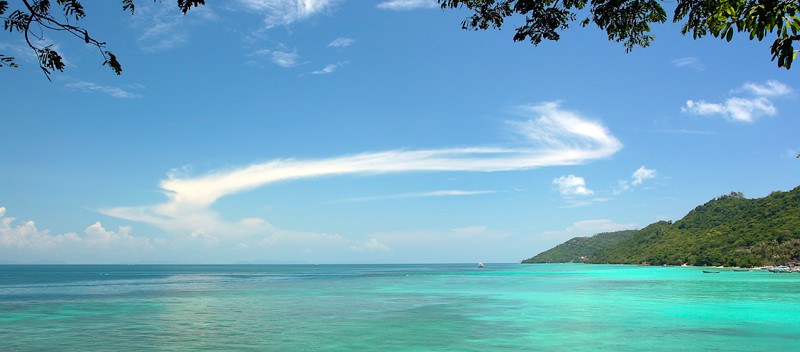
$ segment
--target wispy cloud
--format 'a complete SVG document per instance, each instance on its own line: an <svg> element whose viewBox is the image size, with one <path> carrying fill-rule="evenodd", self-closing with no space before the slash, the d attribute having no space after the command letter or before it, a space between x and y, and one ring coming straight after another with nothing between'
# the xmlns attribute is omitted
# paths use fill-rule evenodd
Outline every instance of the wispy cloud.
<svg viewBox="0 0 800 352"><path fill-rule="evenodd" d="M606 197L584 198L573 198L569 197L564 199L566 205L558 207L563 209L583 207L605 202L609 201L612 198Z"/></svg>
<svg viewBox="0 0 800 352"><path fill-rule="evenodd" d="M248 10L256 11L264 15L264 23L266 28L289 25L295 22L303 20L332 9L338 1L336 0L239 0L238 2Z"/></svg>
<svg viewBox="0 0 800 352"><path fill-rule="evenodd" d="M770 97L787 95L791 93L792 91L790 87L778 81L771 80L762 85L750 82L744 84L740 89L734 90L734 92L741 91L748 92L757 96Z"/></svg>
<svg viewBox="0 0 800 352"><path fill-rule="evenodd" d="M335 63L337 64L330 64L319 70L313 71L310 73L317 75L329 74L334 72L343 64L339 63Z"/></svg>
<svg viewBox="0 0 800 352"><path fill-rule="evenodd" d="M266 57L274 64L281 67L286 68L291 68L300 65L300 58L298 54L294 51L290 52L284 49L280 50L275 50L263 49L265 50L260 50L252 54L251 56L255 56ZM258 65L256 61L249 62Z"/></svg>
<svg viewBox="0 0 800 352"><path fill-rule="evenodd" d="M563 199L567 205L561 208L570 208L581 207L603 202L610 200L604 197L587 198L595 194L595 192L587 187L585 178L573 175L567 175L565 176L561 176L553 180L552 183L563 197Z"/></svg>
<svg viewBox="0 0 800 352"><path fill-rule="evenodd" d="M147 206L120 207L105 209L101 213L120 218L148 223L170 230L185 233L201 230L205 232L246 233L267 230L266 221L243 220L236 223L225 223L210 207L221 198L278 182L327 176L354 174L370 175L427 171L474 172L494 172L529 169L560 165L575 165L609 157L621 149L623 145L600 123L588 120L576 113L561 108L557 102L520 106L519 111L527 112L531 120L511 122L528 143L526 148L511 148L488 146L419 150L393 150L308 160L288 159L274 160L228 170L214 171L195 177L181 177L175 174L159 183L167 199L165 203Z"/></svg>
<svg viewBox="0 0 800 352"><path fill-rule="evenodd" d="M384 251L388 251L389 247L375 238L372 238L367 240L358 242L354 244L349 247L353 252L363 252Z"/></svg>
<svg viewBox="0 0 800 352"><path fill-rule="evenodd" d="M744 122L754 122L755 118L766 115L769 116L775 115L777 111L771 101L763 97L749 98L734 98L727 99L724 103L708 103L704 101L700 101L696 102L691 100L687 101L682 111L698 115L722 115L735 121Z"/></svg>
<svg viewBox="0 0 800 352"><path fill-rule="evenodd" d="M330 44L329 42L328 47L336 47L338 48L351 46L355 41L354 39L348 38L340 37L333 40Z"/></svg>
<svg viewBox="0 0 800 352"><path fill-rule="evenodd" d="M390 1L385 1L378 4L377 7L381 9L392 10L410 10L422 8L434 8L438 6L437 2L434 0L388 0Z"/></svg>
<svg viewBox="0 0 800 352"><path fill-rule="evenodd" d="M640 185L645 181L643 180L651 179L655 178L657 173L655 169L649 169L643 166L642 166L634 172L632 176L632 185Z"/></svg>
<svg viewBox="0 0 800 352"><path fill-rule="evenodd" d="M632 173L630 180L618 180L618 188L614 192L615 194L619 194L626 191L632 190L633 187L639 186L643 184L645 180L653 179L657 177L657 171L654 169L649 169L644 166L642 166Z"/></svg>
<svg viewBox="0 0 800 352"><path fill-rule="evenodd" d="M584 178L573 175L559 177L553 180L553 184L557 186L559 191L563 195L569 195L586 196L594 194L592 190L587 188Z"/></svg>
<svg viewBox="0 0 800 352"><path fill-rule="evenodd" d="M14 57L18 64L21 64L20 60L24 60L30 63L34 63L38 61L38 59L34 51L29 48L26 43L24 45L24 40L20 40L18 44L0 43L0 52L8 56ZM59 52L63 55L64 53L53 45L53 49ZM43 45L45 46L53 44L54 43L50 43ZM39 45L38 42L34 44Z"/></svg>
<svg viewBox="0 0 800 352"><path fill-rule="evenodd" d="M363 197L345 199L343 202L358 202L393 199L416 198L441 197L464 196L480 195L496 193L495 191L477 191L455 190L442 190L438 191L409 193L379 196Z"/></svg>
<svg viewBox="0 0 800 352"><path fill-rule="evenodd" d="M277 65L286 68L295 67L298 63L299 57L297 53L293 52L273 51L271 54L272 61Z"/></svg>
<svg viewBox="0 0 800 352"><path fill-rule="evenodd" d="M185 15L175 10L174 4L156 2L154 3L137 5L136 16L133 16L133 27L141 31L138 41L144 50L153 52L170 50L179 47L188 43L190 38L188 25L211 22L216 20L217 16L209 6L197 7Z"/></svg>
<svg viewBox="0 0 800 352"><path fill-rule="evenodd" d="M732 93L744 93L751 96L746 97L736 96L728 98L725 102L719 103L711 103L700 100L701 101L688 100L682 109L683 112L698 115L721 115L733 121L751 123L761 116L771 116L776 115L777 111L770 98L784 96L789 94L793 91L790 87L777 81L768 81L764 84L746 83L741 87L732 91Z"/></svg>
<svg viewBox="0 0 800 352"><path fill-rule="evenodd" d="M676 134L697 135L712 135L717 134L717 132L711 131L690 130L684 129L664 129L660 130L651 130L651 132L664 133Z"/></svg>
<svg viewBox="0 0 800 352"><path fill-rule="evenodd" d="M65 84L65 87L69 89L74 90L86 92L98 92L102 93L107 94L113 97L127 99L131 99L140 97L140 95L132 93L123 89L115 87L105 86L99 85L94 83L82 81L77 82Z"/></svg>
<svg viewBox="0 0 800 352"><path fill-rule="evenodd" d="M694 69L700 71L705 69L704 65L698 58L694 57L686 57L672 60L672 64L676 67L681 68L689 68Z"/></svg>

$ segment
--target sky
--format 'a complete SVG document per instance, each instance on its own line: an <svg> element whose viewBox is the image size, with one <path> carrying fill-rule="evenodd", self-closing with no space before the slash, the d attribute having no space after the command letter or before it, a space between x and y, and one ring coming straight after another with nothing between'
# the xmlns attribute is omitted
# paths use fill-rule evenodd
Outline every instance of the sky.
<svg viewBox="0 0 800 352"><path fill-rule="evenodd" d="M511 40L520 18L509 19L503 30L467 31L459 23L470 14L464 10L441 10L434 2L422 0L361 1L333 0L216 0L182 15L173 2L138 1L135 15L122 11L120 2L85 2L87 17L79 23L117 55L124 68L120 77L104 66L96 49L63 34L46 32L43 41L61 52L68 67L46 79L19 34L0 34L0 53L16 57L20 68L0 67L0 124L0 263L438 263L517 262L577 236L644 227L659 220L676 221L704 202L735 191L753 199L796 187L800 165L798 71L778 68L768 51L771 41L757 42L739 34L730 42L714 38L693 39L680 34L680 24L655 25L653 45L628 52L596 28L570 28L558 41L535 45Z"/></svg>

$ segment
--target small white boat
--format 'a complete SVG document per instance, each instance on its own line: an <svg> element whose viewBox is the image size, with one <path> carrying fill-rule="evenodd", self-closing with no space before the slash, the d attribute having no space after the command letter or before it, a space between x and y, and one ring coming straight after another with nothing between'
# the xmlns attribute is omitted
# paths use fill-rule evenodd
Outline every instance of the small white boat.
<svg viewBox="0 0 800 352"><path fill-rule="evenodd" d="M478 268L485 268L485 267L484 263L480 262L478 264Z"/></svg>

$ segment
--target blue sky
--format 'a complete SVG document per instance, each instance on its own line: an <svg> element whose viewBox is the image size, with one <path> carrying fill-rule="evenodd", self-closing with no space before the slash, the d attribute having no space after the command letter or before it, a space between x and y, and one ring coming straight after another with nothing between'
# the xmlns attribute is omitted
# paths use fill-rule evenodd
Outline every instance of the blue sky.
<svg viewBox="0 0 800 352"><path fill-rule="evenodd" d="M799 162L797 72L780 69L770 59L769 42L682 37L678 24L657 25L653 45L628 52L594 28L565 30L560 41L534 45L512 42L514 19L501 31L464 32L459 25L468 12L440 9L429 1L241 0L213 1L182 16L173 3L138 2L135 16L122 11L118 2L86 2L87 18L80 23L121 58L123 76L110 73L95 50L74 39L46 33L68 62L67 70L47 82L17 35L0 35L0 52L17 57L20 69L0 68L3 136L0 144L0 263L348 263L517 262L575 236L642 227L659 220L676 220L712 198L738 190L751 198L796 188Z"/></svg>

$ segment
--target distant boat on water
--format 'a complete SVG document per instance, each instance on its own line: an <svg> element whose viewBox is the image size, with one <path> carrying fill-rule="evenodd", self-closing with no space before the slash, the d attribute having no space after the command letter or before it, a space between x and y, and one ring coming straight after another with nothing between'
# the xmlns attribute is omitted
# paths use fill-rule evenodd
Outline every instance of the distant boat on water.
<svg viewBox="0 0 800 352"><path fill-rule="evenodd" d="M715 273L717 274L721 272L718 270L702 270L703 273Z"/></svg>
<svg viewBox="0 0 800 352"><path fill-rule="evenodd" d="M785 266L777 266L779 267L774 267L768 270L771 272L776 273L791 273L795 271L793 268Z"/></svg>
<svg viewBox="0 0 800 352"><path fill-rule="evenodd" d="M478 264L478 268L485 268L485 267L484 263L480 262Z"/></svg>

